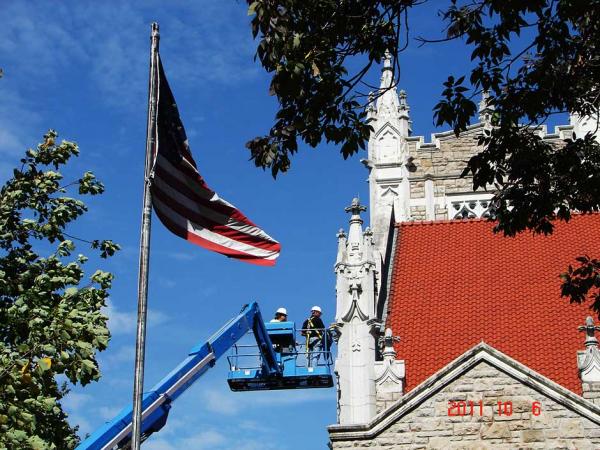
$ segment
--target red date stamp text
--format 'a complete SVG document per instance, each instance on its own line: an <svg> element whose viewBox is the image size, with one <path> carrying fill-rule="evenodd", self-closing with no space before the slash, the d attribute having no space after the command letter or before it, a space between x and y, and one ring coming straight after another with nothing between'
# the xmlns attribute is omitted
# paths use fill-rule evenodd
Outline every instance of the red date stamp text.
<svg viewBox="0 0 600 450"><path fill-rule="evenodd" d="M484 410L483 400L476 401L469 400L465 401L448 401L448 416L483 416ZM492 411L499 416L511 416L513 413L513 405L512 401L498 401ZM534 400L531 404L531 413L535 416L539 416L542 410L542 406L540 402Z"/></svg>

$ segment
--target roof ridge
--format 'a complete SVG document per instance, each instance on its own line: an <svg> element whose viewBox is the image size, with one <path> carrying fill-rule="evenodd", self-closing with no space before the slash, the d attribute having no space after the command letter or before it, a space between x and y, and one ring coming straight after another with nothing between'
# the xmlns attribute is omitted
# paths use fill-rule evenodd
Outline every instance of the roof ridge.
<svg viewBox="0 0 600 450"><path fill-rule="evenodd" d="M403 222L397 222L393 225L397 228L415 226L442 225L449 224L457 225L486 222L492 224L497 222L496 220L487 218L462 218L460 219L452 219L430 220L415 220ZM578 217L600 215L600 211L595 211L593 212L584 212L586 213L575 212L571 214L571 219ZM552 222L568 222L556 217Z"/></svg>
<svg viewBox="0 0 600 450"><path fill-rule="evenodd" d="M397 222L393 225L398 228L406 226L425 226L430 225L453 224L475 223L482 222L486 222L493 223L496 221L485 218L476 218L472 219L453 219L431 220L417 220L402 222Z"/></svg>

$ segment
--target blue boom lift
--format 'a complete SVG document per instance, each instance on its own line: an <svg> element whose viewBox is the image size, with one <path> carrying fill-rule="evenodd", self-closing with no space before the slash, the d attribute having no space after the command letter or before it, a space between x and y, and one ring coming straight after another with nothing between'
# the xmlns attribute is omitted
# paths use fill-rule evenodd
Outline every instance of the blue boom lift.
<svg viewBox="0 0 600 450"><path fill-rule="evenodd" d="M323 329L323 348L318 351L310 351L307 345L302 352L303 345L296 342L296 332L293 322L276 322L264 323L257 302L243 306L240 313L206 341L192 348L186 359L144 395L142 406L142 440L146 439L165 425L171 405L185 390L215 364L216 360L232 348L232 353L229 357L230 368L228 382L232 391L240 391L332 387L333 383L331 372L332 359L327 340L328 334ZM101 427L78 446L76 450L108 450L128 448L131 440L132 422L132 406L125 408L112 420ZM251 331L256 341L255 345L237 345L238 340Z"/></svg>

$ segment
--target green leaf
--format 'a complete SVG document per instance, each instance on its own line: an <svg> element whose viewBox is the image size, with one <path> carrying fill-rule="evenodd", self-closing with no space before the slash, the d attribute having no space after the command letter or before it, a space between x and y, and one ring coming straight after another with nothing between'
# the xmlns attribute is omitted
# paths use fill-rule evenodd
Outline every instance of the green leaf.
<svg viewBox="0 0 600 450"><path fill-rule="evenodd" d="M24 343L17 345L17 350L21 353L23 354L27 352L28 352L30 347L26 344Z"/></svg>
<svg viewBox="0 0 600 450"><path fill-rule="evenodd" d="M60 243L57 249L57 254L60 256L69 256L71 253L75 248L75 247L74 243L70 240L64 240L64 241Z"/></svg>
<svg viewBox="0 0 600 450"><path fill-rule="evenodd" d="M50 369L52 365L52 361L51 358L42 358L38 361L39 367L43 370L41 371L46 371Z"/></svg>
<svg viewBox="0 0 600 450"><path fill-rule="evenodd" d="M48 398L44 398L42 402L47 412L51 412L55 406L56 404L56 398L50 397Z"/></svg>
<svg viewBox="0 0 600 450"><path fill-rule="evenodd" d="M248 9L247 14L249 16L253 15L256 13L256 9L259 4L259 2L257 1L253 1L255 2L251 3Z"/></svg>
<svg viewBox="0 0 600 450"><path fill-rule="evenodd" d="M80 291L76 288L74 287L70 287L66 289L65 290L65 298L69 298L75 296Z"/></svg>

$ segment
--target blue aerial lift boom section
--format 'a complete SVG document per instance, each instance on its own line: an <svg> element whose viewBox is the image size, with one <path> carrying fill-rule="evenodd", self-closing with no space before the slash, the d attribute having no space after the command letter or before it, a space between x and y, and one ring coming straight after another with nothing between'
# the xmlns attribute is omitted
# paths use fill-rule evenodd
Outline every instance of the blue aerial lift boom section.
<svg viewBox="0 0 600 450"><path fill-rule="evenodd" d="M189 386L206 372L226 352L249 331L253 331L261 357L261 373L269 377L282 377L282 370L265 326L257 303L254 302L243 307L238 316L232 319L204 343L199 344L190 350L188 357L148 392L144 394L142 406L142 434L144 439L154 432L159 431L165 424L172 401L179 397ZM131 441L132 421L132 406L123 409L112 421L107 423L91 435L77 447L77 450L109 450L127 447Z"/></svg>

